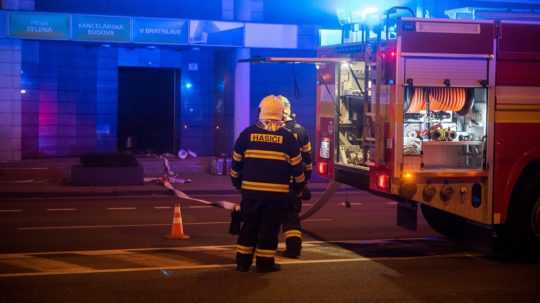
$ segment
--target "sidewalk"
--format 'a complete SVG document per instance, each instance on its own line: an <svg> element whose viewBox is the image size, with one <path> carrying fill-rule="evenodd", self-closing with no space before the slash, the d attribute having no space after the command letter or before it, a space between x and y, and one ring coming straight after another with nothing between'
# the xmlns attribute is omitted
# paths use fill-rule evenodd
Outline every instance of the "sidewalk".
<svg viewBox="0 0 540 303"><path fill-rule="evenodd" d="M161 195L172 195L172 192L157 182L147 182L143 185L127 186L69 186L69 169L73 164L77 164L79 160L72 158L57 159L30 160L6 163L0 163L0 199L13 198L67 197L118 196ZM208 168L209 158L199 158L190 160L170 160L172 170L181 178L191 179L191 183L175 184L175 187L189 195L208 195L233 194L238 192L232 187L229 176L219 176L208 174ZM144 158L138 160L143 165L146 178L159 177L162 173L162 163L159 159ZM321 192L325 190L327 184L325 180L316 177L310 185L310 189L314 192Z"/></svg>

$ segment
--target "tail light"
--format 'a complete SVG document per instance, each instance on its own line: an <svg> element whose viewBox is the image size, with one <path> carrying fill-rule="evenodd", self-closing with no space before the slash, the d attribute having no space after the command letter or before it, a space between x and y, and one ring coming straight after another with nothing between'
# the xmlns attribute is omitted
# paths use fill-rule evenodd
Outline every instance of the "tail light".
<svg viewBox="0 0 540 303"><path fill-rule="evenodd" d="M317 168L319 175L324 176L328 175L328 162L324 161L320 161L317 166Z"/></svg>
<svg viewBox="0 0 540 303"><path fill-rule="evenodd" d="M380 189L385 190L387 190L389 186L389 176L385 174L379 174L377 178L377 185Z"/></svg>

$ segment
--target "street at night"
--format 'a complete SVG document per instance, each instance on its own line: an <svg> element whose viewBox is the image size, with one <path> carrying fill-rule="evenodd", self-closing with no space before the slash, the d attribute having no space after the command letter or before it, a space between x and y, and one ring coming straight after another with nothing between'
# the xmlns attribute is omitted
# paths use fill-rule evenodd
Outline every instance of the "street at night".
<svg viewBox="0 0 540 303"><path fill-rule="evenodd" d="M0 0L0 303L39 302L164 302L409 303L451 303L540 302L540 0L172 0Z"/></svg>
<svg viewBox="0 0 540 303"><path fill-rule="evenodd" d="M305 235L302 255L299 259L277 258L283 266L282 272L273 274L239 273L234 270L234 237L228 234L229 213L221 209L195 204L182 206L185 231L192 237L188 240L167 240L164 236L169 232L174 198L166 196L144 197L33 199L3 201L0 208L2 244L0 258L0 302L119 302L165 302L170 299L188 302L308 302L505 302L510 299L519 302L536 302L539 295L540 264L504 261L490 257L480 248L465 247L449 241L434 232L421 219L418 232L409 232L395 225L395 202L360 192L340 192L318 214L304 221ZM238 195L210 195L199 198L238 201ZM343 202L347 200L351 203L349 209Z"/></svg>

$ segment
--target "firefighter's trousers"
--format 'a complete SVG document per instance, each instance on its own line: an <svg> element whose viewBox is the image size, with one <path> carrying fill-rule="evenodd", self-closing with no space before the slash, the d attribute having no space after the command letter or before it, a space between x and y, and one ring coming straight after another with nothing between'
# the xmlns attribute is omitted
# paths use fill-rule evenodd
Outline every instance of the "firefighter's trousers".
<svg viewBox="0 0 540 303"><path fill-rule="evenodd" d="M301 226L299 216L301 211L302 205L302 200L296 197L290 204L288 208L286 217L283 226L283 232L285 240L286 246L286 250L285 255L289 257L298 257L301 251L302 239Z"/></svg>
<svg viewBox="0 0 540 303"><path fill-rule="evenodd" d="M254 254L256 257L256 265L262 269L274 266L274 259L278 243L278 238L280 226L283 221L287 209L287 205L286 201L273 199L256 199L243 197L241 204L241 212L243 223L238 237L236 261L238 266L244 268L248 268L251 266Z"/></svg>

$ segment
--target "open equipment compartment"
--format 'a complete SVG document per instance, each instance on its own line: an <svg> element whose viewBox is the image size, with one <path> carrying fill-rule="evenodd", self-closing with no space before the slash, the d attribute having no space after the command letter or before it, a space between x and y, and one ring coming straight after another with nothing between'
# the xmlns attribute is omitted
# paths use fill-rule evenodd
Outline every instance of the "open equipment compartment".
<svg viewBox="0 0 540 303"><path fill-rule="evenodd" d="M355 61L348 63L343 63L337 68L338 80L337 128L337 148L336 163L342 165L355 168L362 167L368 167L372 161L372 157L375 140L372 127L372 116L370 100L370 91L366 89L366 81L369 87L371 82L365 80L367 79L366 63L362 61Z"/></svg>
<svg viewBox="0 0 540 303"><path fill-rule="evenodd" d="M487 107L487 88L455 87L421 87L407 86L404 99L403 152L405 169L415 171L433 169L484 169L486 161Z"/></svg>

